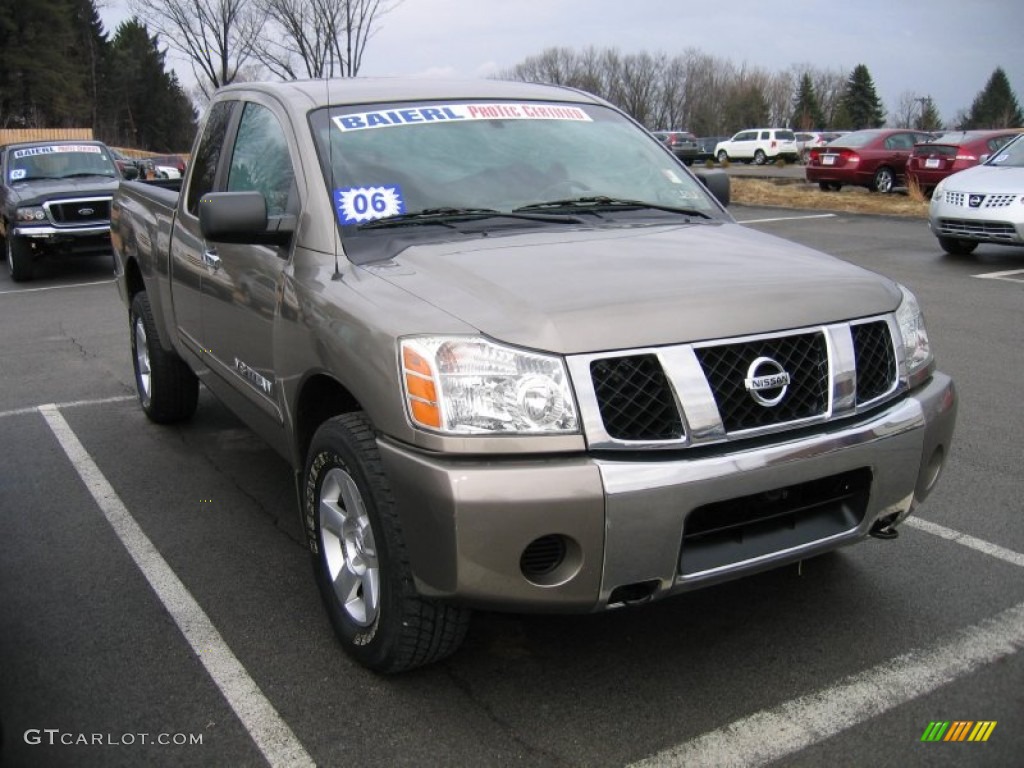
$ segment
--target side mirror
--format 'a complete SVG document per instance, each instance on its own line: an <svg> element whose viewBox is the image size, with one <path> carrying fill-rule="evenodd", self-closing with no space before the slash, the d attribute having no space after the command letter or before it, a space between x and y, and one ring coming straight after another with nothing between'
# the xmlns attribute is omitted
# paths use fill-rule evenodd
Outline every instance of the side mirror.
<svg viewBox="0 0 1024 768"><path fill-rule="evenodd" d="M139 178L139 171L137 167L133 165L129 166L125 166L122 170L122 175L125 180L135 180Z"/></svg>
<svg viewBox="0 0 1024 768"><path fill-rule="evenodd" d="M722 205L729 206L731 198L730 181L728 174L724 171L720 169L705 169L695 172L695 176Z"/></svg>
<svg viewBox="0 0 1024 768"><path fill-rule="evenodd" d="M206 240L217 242L274 245L285 245L290 239L295 229L295 218L291 216L275 217L268 219L266 201L262 193L256 191L207 193L199 200L199 217L200 231Z"/></svg>

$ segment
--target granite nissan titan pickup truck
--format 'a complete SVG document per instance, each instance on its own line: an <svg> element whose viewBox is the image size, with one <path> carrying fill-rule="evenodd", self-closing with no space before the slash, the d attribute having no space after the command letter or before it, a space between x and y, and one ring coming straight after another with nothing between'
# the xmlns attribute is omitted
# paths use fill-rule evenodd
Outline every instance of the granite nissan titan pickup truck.
<svg viewBox="0 0 1024 768"><path fill-rule="evenodd" d="M6 145L0 149L0 169L2 176L0 187L0 235L4 239L8 268L13 281L26 281L32 279L34 261L44 254L93 253L110 250L109 221L111 199L120 177L109 149L103 143L92 141L37 141Z"/></svg>
<svg viewBox="0 0 1024 768"><path fill-rule="evenodd" d="M577 90L512 82L354 79L228 86L217 93L205 114L180 191L123 181L112 203L112 239L141 407L153 422L171 423L193 416L200 381L291 464L318 589L341 643L356 661L378 672L397 672L440 659L459 647L473 608L519 612L592 612L644 603L821 554L872 535L888 539L933 489L950 448L958 400L951 379L936 370L919 303L903 285L823 254L737 225L725 208L729 180L719 171L695 176L660 142L612 104Z"/></svg>

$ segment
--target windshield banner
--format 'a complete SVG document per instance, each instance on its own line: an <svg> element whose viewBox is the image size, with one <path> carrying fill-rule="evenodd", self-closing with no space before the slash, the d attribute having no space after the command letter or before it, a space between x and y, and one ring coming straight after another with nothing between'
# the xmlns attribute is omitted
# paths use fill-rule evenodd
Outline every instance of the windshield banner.
<svg viewBox="0 0 1024 768"><path fill-rule="evenodd" d="M359 113L334 117L333 121L340 131L346 132L403 125L436 123L472 120L519 119L524 120L562 120L591 122L592 118L582 109L578 107L548 104L498 103L480 103L425 107L419 107Z"/></svg>
<svg viewBox="0 0 1024 768"><path fill-rule="evenodd" d="M52 145L50 146L42 146L16 150L12 153L15 159L32 156L56 153L75 152L79 152L101 154L101 150L99 146L93 145Z"/></svg>

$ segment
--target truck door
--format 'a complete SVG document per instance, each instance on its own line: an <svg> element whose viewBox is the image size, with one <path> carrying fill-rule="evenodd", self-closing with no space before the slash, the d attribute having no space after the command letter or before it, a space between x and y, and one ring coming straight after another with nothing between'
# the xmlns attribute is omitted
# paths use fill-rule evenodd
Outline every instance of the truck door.
<svg viewBox="0 0 1024 768"><path fill-rule="evenodd" d="M281 395L275 373L273 333L290 252L290 248L249 244L207 243L206 247L219 262L203 283L203 330L212 372L226 379L235 394L240 391L250 403L278 424L282 424ZM268 217L297 214L300 207L293 163L286 135L278 118L268 106L247 101L242 110L222 188L226 191L260 191L266 200Z"/></svg>
<svg viewBox="0 0 1024 768"><path fill-rule="evenodd" d="M215 189L222 148L230 126L237 101L223 101L212 106L204 128L201 140L193 156L187 186L181 193L182 198L170 246L170 260L172 300L179 338L205 363L208 344L202 332L201 301L204 281L212 278L212 270L203 239L199 231L198 214L199 201L203 195ZM200 375L204 376L206 370L201 368Z"/></svg>

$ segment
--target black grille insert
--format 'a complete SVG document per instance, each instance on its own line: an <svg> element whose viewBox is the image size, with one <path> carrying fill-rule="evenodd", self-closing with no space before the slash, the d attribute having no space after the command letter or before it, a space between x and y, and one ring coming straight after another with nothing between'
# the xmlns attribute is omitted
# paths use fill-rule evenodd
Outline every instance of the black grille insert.
<svg viewBox="0 0 1024 768"><path fill-rule="evenodd" d="M822 332L814 332L783 337L770 338L697 349L696 354L711 387L724 425L728 432L773 426L825 414L829 400L829 372L827 346ZM744 384L752 363L765 356L779 365L789 376L790 382L780 402L773 406L766 406L756 401ZM765 365L758 368L758 376L776 372L773 366ZM762 394L769 399L777 395L780 390L767 390Z"/></svg>
<svg viewBox="0 0 1024 768"><path fill-rule="evenodd" d="M756 494L717 502L696 508L686 517L680 559L680 571L684 576L758 557L827 538L854 529L864 520L873 475L867 467L849 472Z"/></svg>
<svg viewBox="0 0 1024 768"><path fill-rule="evenodd" d="M110 199L91 199L80 201L54 202L50 204L49 210L55 224L62 226L83 225L108 223L110 216Z"/></svg>
<svg viewBox="0 0 1024 768"><path fill-rule="evenodd" d="M887 393L895 386L897 374L895 353L888 324L884 321L853 325L851 329L854 347L857 378L857 405L876 399Z"/></svg>
<svg viewBox="0 0 1024 768"><path fill-rule="evenodd" d="M595 360L591 364L591 375L601 416L607 433L614 439L639 441L646 440L669 440L682 438L684 434L681 418L658 358L652 354L639 355Z"/></svg>

